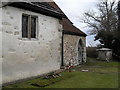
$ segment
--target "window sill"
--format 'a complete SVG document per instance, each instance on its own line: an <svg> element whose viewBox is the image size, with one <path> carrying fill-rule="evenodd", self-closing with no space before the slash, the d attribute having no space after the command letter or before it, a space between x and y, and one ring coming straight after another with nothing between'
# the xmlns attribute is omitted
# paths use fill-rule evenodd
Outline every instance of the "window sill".
<svg viewBox="0 0 120 90"><path fill-rule="evenodd" d="M36 38L30 38L32 39L24 38L19 38L19 40L30 41L38 41L40 39Z"/></svg>

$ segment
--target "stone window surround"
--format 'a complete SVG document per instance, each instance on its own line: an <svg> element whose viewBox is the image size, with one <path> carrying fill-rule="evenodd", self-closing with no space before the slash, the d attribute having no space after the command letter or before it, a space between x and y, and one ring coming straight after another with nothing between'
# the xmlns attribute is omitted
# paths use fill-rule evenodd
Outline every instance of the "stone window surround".
<svg viewBox="0 0 120 90"><path fill-rule="evenodd" d="M18 39L25 40L30 40L34 41L39 40L38 37L38 17L39 16L30 14L22 13L22 17L23 15L30 16L30 18L33 17L37 18L36 19L36 34L35 38L27 37L29 38L22 37L22 33L21 35L21 38ZM21 24L22 26L22 21ZM22 32L22 27L21 30ZM29 34L29 33L28 32L28 34Z"/></svg>

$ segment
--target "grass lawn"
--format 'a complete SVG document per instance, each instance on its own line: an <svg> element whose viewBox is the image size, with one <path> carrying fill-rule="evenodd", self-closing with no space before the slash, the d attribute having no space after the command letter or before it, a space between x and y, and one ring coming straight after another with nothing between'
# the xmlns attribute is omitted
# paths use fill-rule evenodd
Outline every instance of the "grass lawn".
<svg viewBox="0 0 120 90"><path fill-rule="evenodd" d="M72 72L65 71L59 74L61 75L57 78L45 79L42 77L33 80L29 80L27 81L21 82L11 85L6 86L3 88L118 88L118 62L112 61L108 62L102 61L98 61L94 59L88 58L87 63L83 64L85 65L74 67L72 70ZM39 87L35 85L42 85L46 87ZM82 70L88 70L88 72L82 72Z"/></svg>

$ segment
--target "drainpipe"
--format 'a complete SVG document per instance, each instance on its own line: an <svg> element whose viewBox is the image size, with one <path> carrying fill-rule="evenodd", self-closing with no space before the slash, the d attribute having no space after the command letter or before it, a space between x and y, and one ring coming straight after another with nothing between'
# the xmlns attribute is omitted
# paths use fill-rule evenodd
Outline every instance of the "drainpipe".
<svg viewBox="0 0 120 90"><path fill-rule="evenodd" d="M64 66L64 57L63 59L64 55L64 48L63 43L64 45L63 38L64 32L63 34L64 30L62 30L62 44L61 57L61 67Z"/></svg>

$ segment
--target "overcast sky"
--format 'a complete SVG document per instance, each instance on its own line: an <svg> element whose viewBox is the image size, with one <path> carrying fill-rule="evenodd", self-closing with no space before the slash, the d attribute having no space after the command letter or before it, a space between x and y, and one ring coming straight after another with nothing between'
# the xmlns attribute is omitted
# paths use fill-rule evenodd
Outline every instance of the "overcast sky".
<svg viewBox="0 0 120 90"><path fill-rule="evenodd" d="M92 9L94 10L96 8L96 4L94 4L98 1L96 0L54 0L63 11L74 24L74 25L87 34L88 30L89 29L84 27L87 25L80 23L79 18L80 17L81 18L84 12ZM98 42L95 42L94 40L94 36L87 36L87 41L86 39L87 43L87 47L89 45L95 46Z"/></svg>

